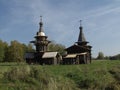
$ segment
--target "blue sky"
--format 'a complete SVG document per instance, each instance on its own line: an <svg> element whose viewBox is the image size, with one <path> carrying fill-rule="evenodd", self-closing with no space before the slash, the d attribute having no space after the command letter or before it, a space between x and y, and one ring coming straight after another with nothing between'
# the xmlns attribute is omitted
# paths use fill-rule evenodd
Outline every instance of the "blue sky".
<svg viewBox="0 0 120 90"><path fill-rule="evenodd" d="M22 43L29 43L29 41L34 40L34 37L39 28L40 15L44 16L43 17L44 26L44 30L49 40L53 40L58 43L62 44L68 47L72 45L77 41L79 32L79 27L80 25L79 20L83 20L82 23L86 40L90 42L89 44L93 46L92 51L93 56L96 57L99 51L103 52L106 55L114 55L120 53L120 40L119 42L120 36L120 0L0 0L0 39L9 42L12 40L17 40Z"/></svg>

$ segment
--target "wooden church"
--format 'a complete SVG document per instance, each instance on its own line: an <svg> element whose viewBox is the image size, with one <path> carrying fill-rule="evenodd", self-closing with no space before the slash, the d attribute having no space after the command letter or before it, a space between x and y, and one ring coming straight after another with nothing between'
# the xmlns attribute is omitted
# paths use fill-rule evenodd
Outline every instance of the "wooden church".
<svg viewBox="0 0 120 90"><path fill-rule="evenodd" d="M36 49L36 51L34 52L27 52L25 56L26 62L30 64L32 63L35 64L41 64L41 65L45 64L52 65L50 64L55 64L55 65L60 63L60 62L62 59L61 55L57 52L48 51L48 45L51 41L48 40L47 38L48 38L45 34L43 28L43 26L42 17L41 17L39 25L40 25L40 26L39 30L34 38L35 38L35 40L30 42L31 43L33 43L35 45Z"/></svg>
<svg viewBox="0 0 120 90"><path fill-rule="evenodd" d="M81 24L81 19L80 22L80 28L79 26L80 31L78 39L77 43L76 41L75 44L65 49L67 51L67 55L63 58L63 64L84 64L91 63L91 50L92 46L88 45L86 45L90 42L86 41L83 31L83 28Z"/></svg>
<svg viewBox="0 0 120 90"><path fill-rule="evenodd" d="M40 27L39 26L39 31L37 32L35 38L34 36L35 40L30 42L35 45L36 49L36 51L34 52L27 52L25 55L26 62L30 64L41 64L41 65L45 64L49 65L54 64L54 65L59 64L84 64L91 63L91 50L92 46L88 45L87 46L88 42L89 41L86 41L83 31L83 28L81 24L81 20L80 23L80 28L79 26L80 31L79 35L78 40L75 44L65 49L67 51L67 55L63 56L65 57L61 57L61 55L57 52L48 51L48 45L51 41L48 40L47 38L48 38L45 34L43 28L43 26L42 17L41 17L39 25Z"/></svg>

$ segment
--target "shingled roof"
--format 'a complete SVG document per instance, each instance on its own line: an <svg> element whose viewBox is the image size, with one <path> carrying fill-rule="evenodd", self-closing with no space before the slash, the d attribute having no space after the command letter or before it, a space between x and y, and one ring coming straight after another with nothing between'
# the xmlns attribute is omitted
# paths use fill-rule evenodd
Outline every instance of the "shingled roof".
<svg viewBox="0 0 120 90"><path fill-rule="evenodd" d="M55 56L59 53L57 52L45 52L42 57L43 58L52 58L57 57Z"/></svg>

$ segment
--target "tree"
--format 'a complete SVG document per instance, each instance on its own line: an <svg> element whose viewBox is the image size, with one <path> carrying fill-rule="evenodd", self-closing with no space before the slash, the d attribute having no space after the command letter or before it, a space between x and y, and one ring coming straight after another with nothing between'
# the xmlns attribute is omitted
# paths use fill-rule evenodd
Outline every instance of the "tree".
<svg viewBox="0 0 120 90"><path fill-rule="evenodd" d="M104 60L104 56L103 52L99 52L97 58L98 59L102 60L103 58Z"/></svg>
<svg viewBox="0 0 120 90"><path fill-rule="evenodd" d="M8 47L6 52L5 53L5 61L12 62L19 62L23 61L24 52L22 44L21 44L17 41L11 41L11 43L9 47Z"/></svg>
<svg viewBox="0 0 120 90"><path fill-rule="evenodd" d="M30 42L27 46L27 51L25 52L30 52L35 51L33 48L33 46Z"/></svg>
<svg viewBox="0 0 120 90"><path fill-rule="evenodd" d="M23 49L24 51L24 55L26 52L30 52L35 51L32 44L29 43L28 45L24 44L22 44Z"/></svg>
<svg viewBox="0 0 120 90"><path fill-rule="evenodd" d="M0 62L20 62L24 60L24 56L26 52L31 52L36 50L33 49L33 45L31 44L25 45L27 44L22 44L19 42L15 40L13 42L12 40L9 46L8 43L4 42L1 40L0 41Z"/></svg>
<svg viewBox="0 0 120 90"><path fill-rule="evenodd" d="M120 60L120 54L116 54L118 55L110 56L110 60Z"/></svg>
<svg viewBox="0 0 120 90"><path fill-rule="evenodd" d="M0 41L0 62L3 62L5 57L5 53L8 46L8 44L7 43L2 41L1 39Z"/></svg>
<svg viewBox="0 0 120 90"><path fill-rule="evenodd" d="M104 58L105 60L109 60L110 59L109 56L105 56Z"/></svg>
<svg viewBox="0 0 120 90"><path fill-rule="evenodd" d="M61 44L58 44L54 42L51 42L48 46L48 50L51 51L56 51L60 53L62 55L66 54L65 53L65 46Z"/></svg>

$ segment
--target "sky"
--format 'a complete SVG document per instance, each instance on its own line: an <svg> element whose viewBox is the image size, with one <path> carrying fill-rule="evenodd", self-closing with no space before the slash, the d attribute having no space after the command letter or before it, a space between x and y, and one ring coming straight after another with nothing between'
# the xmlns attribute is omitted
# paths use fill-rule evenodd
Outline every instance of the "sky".
<svg viewBox="0 0 120 90"><path fill-rule="evenodd" d="M98 54L98 52L103 52L105 56L109 56L119 54L120 52L120 4L120 0L0 0L0 39L9 43L13 40L16 40L22 43L28 44L30 40L34 40L34 37L39 29L40 16L44 17L43 18L43 26L45 34L47 35L49 40L55 41L57 43L62 44L68 47L74 44L78 39L80 22L78 21L82 20L83 31L87 41L89 41L89 45L93 46L92 50L92 54L95 58Z"/></svg>

